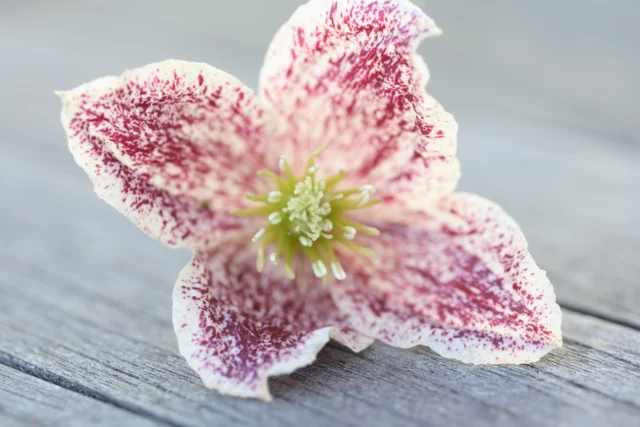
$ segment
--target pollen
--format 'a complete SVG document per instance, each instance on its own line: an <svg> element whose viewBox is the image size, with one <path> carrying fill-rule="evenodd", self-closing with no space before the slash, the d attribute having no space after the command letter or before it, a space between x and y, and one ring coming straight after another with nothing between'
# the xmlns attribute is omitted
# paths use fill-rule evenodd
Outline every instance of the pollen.
<svg viewBox="0 0 640 427"><path fill-rule="evenodd" d="M346 274L334 249L336 245L341 245L344 249L371 256L372 251L355 243L358 232L374 236L379 234L378 229L347 219L348 213L356 209L363 209L374 205L380 201L372 198L375 189L369 184L356 188L338 190L339 184L348 176L344 170L324 179L319 176L320 165L316 163L316 157L327 147L322 147L311 155L301 176L296 175L290 167L285 156L281 156L278 165L280 173L259 170L258 175L272 180L276 188L266 194L246 194L249 200L260 203L257 207L231 212L240 216L266 216L264 227L257 231L251 241L258 245L257 268L260 272L264 269L265 251L270 250L268 261L274 265L279 265L281 261L287 276L291 279L296 278L292 263L299 254L307 259L315 276L327 282L330 271L337 280L345 280Z"/></svg>

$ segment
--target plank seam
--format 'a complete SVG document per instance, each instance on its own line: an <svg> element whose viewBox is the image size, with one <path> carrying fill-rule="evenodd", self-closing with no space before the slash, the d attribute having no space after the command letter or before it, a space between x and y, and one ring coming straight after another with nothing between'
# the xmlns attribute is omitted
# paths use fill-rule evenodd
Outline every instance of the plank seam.
<svg viewBox="0 0 640 427"><path fill-rule="evenodd" d="M0 364L46 382L53 384L70 391L93 399L133 414L138 415L163 425L171 427L186 427L186 424L181 424L160 416L154 413L125 403L111 398L107 395L92 389L81 384L37 366L9 354L0 350Z"/></svg>
<svg viewBox="0 0 640 427"><path fill-rule="evenodd" d="M572 339L564 338L564 342L569 343L575 346L591 350L605 354L610 357L622 363L627 364L631 366L640 371L640 365L633 362L617 355L616 354L599 349L596 348L583 343L577 340Z"/></svg>
<svg viewBox="0 0 640 427"><path fill-rule="evenodd" d="M559 301L558 304L562 309L569 310L575 313L584 315L588 316L610 323L629 328L640 332L640 324L635 323L633 322L615 318L583 308L574 305Z"/></svg>
<svg viewBox="0 0 640 427"><path fill-rule="evenodd" d="M588 392L594 393L599 396L603 397L620 404L625 405L637 411L640 411L640 407L633 402L625 400L609 395L598 390L580 383L571 379L563 377L552 372L548 371L543 371L539 368L533 365L531 366L537 371L553 377L568 384Z"/></svg>

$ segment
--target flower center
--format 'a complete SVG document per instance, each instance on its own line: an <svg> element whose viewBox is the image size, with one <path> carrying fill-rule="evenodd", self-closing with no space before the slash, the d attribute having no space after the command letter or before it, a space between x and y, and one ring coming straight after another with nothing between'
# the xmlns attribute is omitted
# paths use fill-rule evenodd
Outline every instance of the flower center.
<svg viewBox="0 0 640 427"><path fill-rule="evenodd" d="M306 176L304 181L296 184L294 189L293 196L288 199L287 206L283 210L291 223L295 232L301 236L305 236L313 241L317 240L323 233L332 231L332 223L327 217L331 212L331 205L329 201L324 200L324 194L323 189L327 188L324 181L315 182L311 176Z"/></svg>
<svg viewBox="0 0 640 427"><path fill-rule="evenodd" d="M268 259L276 266L282 260L287 276L292 280L295 276L292 265L295 256L300 253L307 257L311 264L314 274L325 281L328 279L328 264L336 280L343 280L346 276L344 269L336 257L334 246L338 244L350 250L370 256L372 251L353 242L358 231L371 235L379 235L379 230L345 218L345 214L352 210L374 206L380 200L369 200L375 189L370 185L338 191L337 186L346 176L346 172L342 170L336 174L325 179L318 177L319 166L315 162L316 157L327 147L323 147L314 152L308 161L303 176L296 176L289 166L285 157L281 157L279 163L280 175L267 171L259 171L258 175L272 179L277 189L266 194L246 194L247 199L263 204L257 207L231 213L241 216L266 216L268 224L254 235L252 242L259 244L257 263L257 270L263 271L265 252L268 248L272 248Z"/></svg>

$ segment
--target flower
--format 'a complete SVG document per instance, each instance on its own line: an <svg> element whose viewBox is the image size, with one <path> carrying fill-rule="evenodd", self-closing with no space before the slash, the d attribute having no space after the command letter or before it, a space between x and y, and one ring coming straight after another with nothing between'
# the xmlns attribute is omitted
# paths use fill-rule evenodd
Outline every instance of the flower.
<svg viewBox="0 0 640 427"><path fill-rule="evenodd" d="M528 253L526 240L515 222L496 205L475 195L454 193L460 173L456 152L457 123L425 90L429 72L415 48L423 37L441 33L432 20L407 0L313 0L298 9L276 35L268 51L261 74L259 96L231 76L208 65L171 60L100 79L60 94L63 101L62 120L73 156L90 177L98 195L155 238L172 247L189 247L195 255L181 273L174 289L173 321L181 352L206 385L225 394L270 399L267 377L287 373L312 362L330 337L358 352L377 339L397 347L427 346L446 357L473 364L531 363L561 344L560 313L551 284Z"/></svg>

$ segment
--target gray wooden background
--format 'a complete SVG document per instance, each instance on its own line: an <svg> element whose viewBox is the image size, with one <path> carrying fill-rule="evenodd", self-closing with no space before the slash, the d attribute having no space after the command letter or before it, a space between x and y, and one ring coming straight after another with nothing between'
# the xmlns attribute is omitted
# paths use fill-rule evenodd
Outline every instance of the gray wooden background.
<svg viewBox="0 0 640 427"><path fill-rule="evenodd" d="M255 88L261 60L272 35L300 2L295 0L67 1L0 0L0 425L115 425L166 426L283 425L287 426L540 425L638 425L640 414L640 222L640 2L636 0L483 1L437 0L419 2L446 32L442 38L427 41L421 48L433 72L430 89L459 120L463 189L480 193L502 204L522 224L537 262L548 270L563 308L565 347L532 366L467 366L443 359L422 348L404 351L379 344L357 355L333 344L321 352L316 364L270 382L275 399L272 404L228 398L206 390L179 355L171 324L171 289L189 254L167 249L147 237L93 194L89 181L67 151L54 89L67 89L94 78L169 57L207 62L234 74Z"/></svg>

